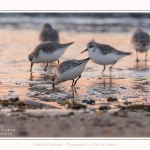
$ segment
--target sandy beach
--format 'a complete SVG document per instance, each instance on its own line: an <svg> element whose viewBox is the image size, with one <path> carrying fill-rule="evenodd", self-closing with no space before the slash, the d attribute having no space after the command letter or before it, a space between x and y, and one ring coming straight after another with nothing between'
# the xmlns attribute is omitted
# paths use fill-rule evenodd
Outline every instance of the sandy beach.
<svg viewBox="0 0 150 150"><path fill-rule="evenodd" d="M149 20L146 17L144 23L142 18L132 18L132 16L119 18L94 16L85 17L75 16L74 18L70 15L70 22L68 22L68 16L52 16L46 15L42 17L40 16L21 15L8 16L3 15L0 24L0 52L1 56L0 81L0 137L88 137L150 137L150 123L149 119L150 115L150 66L150 56L149 51L147 62L144 61L145 54L140 52L139 57L140 61L136 63L136 53L130 42L133 31L138 27L142 28L149 33ZM57 62L49 64L47 71L43 71L44 64L34 64L32 75L30 72L30 63L27 56L32 52L37 44L39 44L38 38L42 25L45 21L52 22L53 27L59 31L60 39L60 43L64 43L75 42L65 52L60 59L60 62L70 59L83 59L88 57L88 53L80 53L87 48L87 43L94 40L100 43L108 44L119 50L127 52L132 52L132 55L120 59L113 67L112 72L108 71L110 66L106 66L106 70L103 76L101 73L104 66L96 64L91 61L88 62L82 75L74 89L71 88L72 81L68 81L57 85L54 94L52 91L52 84L51 77L54 72Z"/></svg>

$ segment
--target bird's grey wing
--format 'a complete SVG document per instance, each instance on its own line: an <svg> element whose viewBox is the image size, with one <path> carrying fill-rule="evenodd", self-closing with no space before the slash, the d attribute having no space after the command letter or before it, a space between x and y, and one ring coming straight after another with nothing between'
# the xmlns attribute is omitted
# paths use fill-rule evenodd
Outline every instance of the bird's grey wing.
<svg viewBox="0 0 150 150"><path fill-rule="evenodd" d="M130 52L125 52L117 50L116 50L115 54L118 55L129 55L133 53Z"/></svg>
<svg viewBox="0 0 150 150"><path fill-rule="evenodd" d="M88 57L88 59L78 60L73 60L75 59L65 61L63 62L57 66L58 71L62 74L68 70L69 70L83 63L89 59Z"/></svg>
<svg viewBox="0 0 150 150"><path fill-rule="evenodd" d="M103 44L99 44L98 47L104 56L105 55L109 53L111 53L116 50L116 49L111 46Z"/></svg>
<svg viewBox="0 0 150 150"><path fill-rule="evenodd" d="M44 45L43 50L43 51L48 52L46 53L51 52L51 53L57 50L62 48L62 44L61 44L54 42L48 42Z"/></svg>
<svg viewBox="0 0 150 150"><path fill-rule="evenodd" d="M52 53L57 50L61 48L62 48L62 44L61 44L54 42L46 41L48 42L44 42L40 44L36 47L35 51L40 51L41 50L46 53Z"/></svg>
<svg viewBox="0 0 150 150"><path fill-rule="evenodd" d="M57 31L49 28L45 28L41 33L39 37L41 41L45 42L46 41L50 41L59 42L59 36Z"/></svg>
<svg viewBox="0 0 150 150"><path fill-rule="evenodd" d="M145 33L147 32L140 31L142 32L138 32L134 34L133 33L132 39L132 43L134 43L138 45L142 45L140 44L145 45L146 45L150 44L150 38L149 34Z"/></svg>
<svg viewBox="0 0 150 150"><path fill-rule="evenodd" d="M131 53L121 51L116 49L113 47L108 45L104 45L100 44L99 47L103 55L110 54L108 53L113 53L117 55L128 55Z"/></svg>

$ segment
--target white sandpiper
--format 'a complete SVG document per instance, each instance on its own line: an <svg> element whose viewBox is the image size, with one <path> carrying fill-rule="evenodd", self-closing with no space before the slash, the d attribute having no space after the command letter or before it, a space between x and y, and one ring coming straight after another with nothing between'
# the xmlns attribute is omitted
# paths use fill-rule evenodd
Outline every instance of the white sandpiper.
<svg viewBox="0 0 150 150"><path fill-rule="evenodd" d="M45 72L48 65L48 63L54 62L54 61L58 60L58 61L58 65L59 64L59 60L57 59L61 58L60 57L65 51L73 42L65 44L61 44L56 42L49 41L41 43L37 46L36 47L33 52L32 51L29 55L29 60L31 63L30 71L32 71L32 67L34 63L47 63L44 70Z"/></svg>
<svg viewBox="0 0 150 150"><path fill-rule="evenodd" d="M112 67L117 61L123 57L131 54L132 53L120 51L116 49L111 46L103 44L100 44L96 42L92 41L93 42L89 42L87 46L87 49L80 53L86 52L84 51L88 51L89 56L94 63L99 64L104 66L104 68L102 72L102 75L105 69L105 65L109 65L112 64L110 68L110 72L112 68Z"/></svg>
<svg viewBox="0 0 150 150"><path fill-rule="evenodd" d="M149 50L150 46L150 37L148 33L143 31L142 29L138 29L136 30L135 30L131 39L131 43L136 51L136 55L137 59L136 58L137 63L139 61L138 56L138 52L143 53L141 52L145 52L146 53L145 56L145 62L147 58L147 52Z"/></svg>
<svg viewBox="0 0 150 150"><path fill-rule="evenodd" d="M47 23L46 22L43 26L43 27L39 35L39 39L40 43L44 42L49 41L59 42L59 35L57 31L53 29L51 25Z"/></svg>
<svg viewBox="0 0 150 150"><path fill-rule="evenodd" d="M78 80L81 76L81 74L84 70L85 66L90 59L91 58L85 58L87 59L77 60L73 59L65 61L64 61L58 65L57 66L55 70L55 73L52 75L53 89L54 92L55 84L67 81L68 80L73 80L72 82L72 86L70 87L74 87L76 84Z"/></svg>

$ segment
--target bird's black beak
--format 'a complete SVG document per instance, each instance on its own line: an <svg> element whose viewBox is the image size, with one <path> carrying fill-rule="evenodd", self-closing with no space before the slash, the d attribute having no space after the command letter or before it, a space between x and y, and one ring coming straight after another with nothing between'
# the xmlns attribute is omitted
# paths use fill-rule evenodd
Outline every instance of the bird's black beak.
<svg viewBox="0 0 150 150"><path fill-rule="evenodd" d="M88 49L87 49L83 51L82 50L81 54L85 52L86 51L88 51Z"/></svg>

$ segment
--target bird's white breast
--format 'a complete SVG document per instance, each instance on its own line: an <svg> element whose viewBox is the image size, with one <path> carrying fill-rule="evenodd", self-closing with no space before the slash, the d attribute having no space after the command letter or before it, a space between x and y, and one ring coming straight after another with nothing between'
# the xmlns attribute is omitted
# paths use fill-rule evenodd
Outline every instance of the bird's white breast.
<svg viewBox="0 0 150 150"><path fill-rule="evenodd" d="M105 55L104 56L101 52L100 54L98 47L93 53L93 51L89 51L89 56L93 62L99 64L103 65L107 65L112 64L119 60L121 58L125 56L121 55L117 55L114 53L109 53Z"/></svg>
<svg viewBox="0 0 150 150"><path fill-rule="evenodd" d="M59 82L63 82L68 80L72 80L76 78L80 75L81 75L81 74L84 70L85 66L87 62L87 61L75 67L65 71L65 72L61 74L62 73L59 73L58 69L56 73L59 80Z"/></svg>
<svg viewBox="0 0 150 150"><path fill-rule="evenodd" d="M57 60L57 58L58 60L60 56L64 53L64 49L60 49L51 53L50 52L46 53L42 50L39 51L39 54L37 58L36 59L36 63L50 63Z"/></svg>
<svg viewBox="0 0 150 150"><path fill-rule="evenodd" d="M134 44L133 46L135 47L133 48L140 52L146 52L150 47L150 45L143 46L141 45Z"/></svg>

